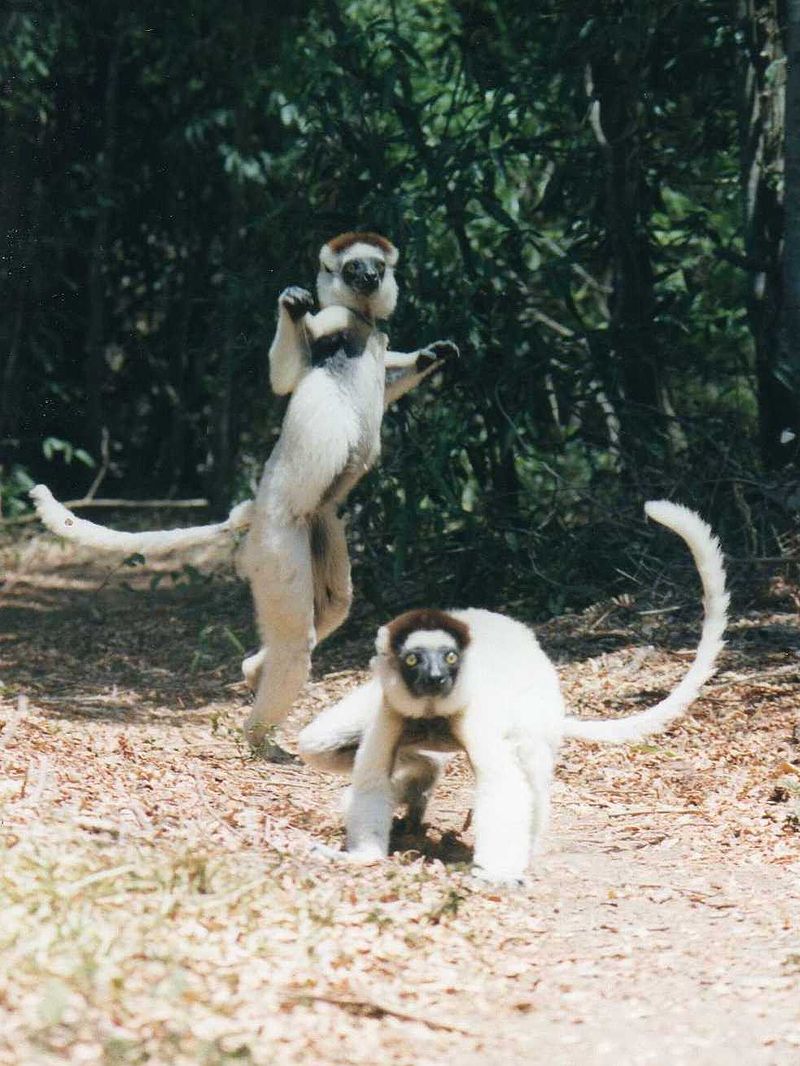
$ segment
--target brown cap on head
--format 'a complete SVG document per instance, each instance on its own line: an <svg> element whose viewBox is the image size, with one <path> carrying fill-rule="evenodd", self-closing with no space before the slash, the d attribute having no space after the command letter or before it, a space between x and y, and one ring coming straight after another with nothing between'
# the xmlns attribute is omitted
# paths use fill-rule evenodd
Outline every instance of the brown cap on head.
<svg viewBox="0 0 800 1066"><path fill-rule="evenodd" d="M348 231L333 238L327 242L332 252L337 254L357 243L363 243L373 245L383 251L392 266L397 259L398 255L397 248L386 238L379 234L371 232Z"/></svg>
<svg viewBox="0 0 800 1066"><path fill-rule="evenodd" d="M444 611L432 608L423 608L408 611L398 616L386 625L389 646L394 653L398 652L409 635L418 630L443 630L452 636L462 650L467 647L471 639L469 627L463 622Z"/></svg>

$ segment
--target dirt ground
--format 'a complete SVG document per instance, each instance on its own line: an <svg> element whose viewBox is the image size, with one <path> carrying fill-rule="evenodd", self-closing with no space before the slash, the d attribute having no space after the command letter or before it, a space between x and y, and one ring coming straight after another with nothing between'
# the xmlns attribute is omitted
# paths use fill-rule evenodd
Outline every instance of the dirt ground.
<svg viewBox="0 0 800 1066"><path fill-rule="evenodd" d="M253 641L247 591L223 571L206 584L193 573L115 566L41 537L0 541L0 951L0 1064L308 1064L602 1064L798 1064L800 1058L800 625L791 591L735 614L720 673L688 718L655 741L616 750L571 741L559 761L549 848L520 892L478 885L469 877L469 772L460 758L450 766L433 806L425 840L400 840L390 862L356 870L313 856L313 843L341 844L340 782L296 766L251 761L239 735L248 696L238 680L240 650ZM698 611L689 584L685 596L651 614L652 603L603 604L542 628L541 641L558 662L575 713L632 713L661 696L686 668L696 638ZM317 654L315 673L283 735L290 749L298 727L364 675L371 627L355 622Z"/></svg>

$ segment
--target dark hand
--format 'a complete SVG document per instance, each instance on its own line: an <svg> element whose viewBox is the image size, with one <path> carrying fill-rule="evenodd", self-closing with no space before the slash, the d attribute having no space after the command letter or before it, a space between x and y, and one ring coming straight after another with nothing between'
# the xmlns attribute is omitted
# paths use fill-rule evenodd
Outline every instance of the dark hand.
<svg viewBox="0 0 800 1066"><path fill-rule="evenodd" d="M279 297L279 306L286 310L292 321L296 322L307 313L312 311L314 306L314 299L309 291L297 286L291 286L283 290Z"/></svg>
<svg viewBox="0 0 800 1066"><path fill-rule="evenodd" d="M457 346L453 341L437 341L427 346L419 352L417 359L416 366L417 371L421 372L428 368L437 362L442 362L458 358L460 354Z"/></svg>

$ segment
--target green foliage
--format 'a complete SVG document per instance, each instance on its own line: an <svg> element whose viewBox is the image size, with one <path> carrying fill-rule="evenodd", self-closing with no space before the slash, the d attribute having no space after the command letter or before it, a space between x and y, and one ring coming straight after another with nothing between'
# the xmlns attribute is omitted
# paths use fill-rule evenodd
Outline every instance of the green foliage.
<svg viewBox="0 0 800 1066"><path fill-rule="evenodd" d="M5 517L14 517L20 515L26 509L27 494L34 484L33 480L21 466L13 463L7 475L0 466L0 513Z"/></svg>
<svg viewBox="0 0 800 1066"><path fill-rule="evenodd" d="M712 489L720 477L758 483L754 449L759 411L746 312L736 106L742 74L730 5L704 0L695 4L503 0L298 0L274 12L269 5L146 3L124 12L113 5L52 0L8 17L0 58L8 167L1 178L0 222L14 238L0 274L4 304L15 310L0 323L0 461L12 472L3 489L5 514L19 505L25 468L42 477L42 455L87 463L107 428L112 439L107 483L132 494L209 493L217 510L244 493L271 448L283 408L269 396L265 365L277 293L288 283L310 284L320 243L339 230L366 226L388 232L401 248L401 304L392 326L393 347L409 349L444 335L460 343L463 359L440 388L430 387L387 416L383 464L355 495L353 527L359 588L381 609L414 597L444 600L527 596L555 610L614 582L643 496L670 492L698 504L734 532L742 514ZM83 488L73 465L46 471L66 495ZM770 529L787 518L775 512L746 543L770 551Z"/></svg>
<svg viewBox="0 0 800 1066"><path fill-rule="evenodd" d="M46 460L52 460L57 453L63 456L64 462L70 464L74 458L79 462L89 467L94 467L95 463L91 456L82 448L77 448L69 442L55 437L46 437L42 443L42 452Z"/></svg>
<svg viewBox="0 0 800 1066"><path fill-rule="evenodd" d="M241 657L245 655L246 649L242 641L237 634L226 625L219 625L211 623L204 626L200 631L195 649L192 656L190 667L192 672L204 669L212 669L218 667L220 663L229 660L231 655Z"/></svg>
<svg viewBox="0 0 800 1066"><path fill-rule="evenodd" d="M169 580L173 587L193 587L206 585L213 580L213 574L204 574L191 564L185 563L179 569L167 572L155 572L150 580L150 589L154 591L165 580Z"/></svg>
<svg viewBox="0 0 800 1066"><path fill-rule="evenodd" d="M35 483L26 469L16 463L12 463L7 474L0 462L0 516L9 517L17 517L28 508L28 493ZM75 446L69 442L55 437L47 437L42 441L41 452L45 460L51 462L58 456L62 457L64 463L69 465L73 459L84 466L93 467L95 463L91 456L83 449Z"/></svg>

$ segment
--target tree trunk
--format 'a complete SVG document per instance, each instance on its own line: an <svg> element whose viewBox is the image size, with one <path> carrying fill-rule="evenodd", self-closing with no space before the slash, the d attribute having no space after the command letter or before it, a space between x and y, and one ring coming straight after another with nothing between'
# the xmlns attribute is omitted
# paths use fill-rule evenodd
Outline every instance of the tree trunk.
<svg viewBox="0 0 800 1066"><path fill-rule="evenodd" d="M215 380L216 397L213 408L213 463L209 491L212 514L221 515L228 507L231 498L234 464L234 426L233 403L234 375L237 350L237 330L234 263L238 260L238 232L241 222L241 214L239 206L240 190L233 189L227 256L227 287L222 318L220 365Z"/></svg>
<svg viewBox="0 0 800 1066"><path fill-rule="evenodd" d="M172 497L177 495L183 482L187 458L187 430L189 411L187 391L190 361L189 344L190 329L195 293L195 280L194 257L187 262L183 275L177 326L170 358L170 380L175 398L168 438L169 444L169 456L165 457L167 468L168 495Z"/></svg>
<svg viewBox="0 0 800 1066"><path fill-rule="evenodd" d="M641 57L637 54L616 53L592 64L587 71L587 91L591 99L589 118L604 161L605 214L611 265L613 293L610 300L609 344L619 367L626 404L620 408L623 458L646 458L650 455L655 413L663 414L663 390L658 369L659 359L654 333L655 293L649 230L650 205L642 158L644 132L640 113Z"/></svg>
<svg viewBox="0 0 800 1066"><path fill-rule="evenodd" d="M88 275L88 320L85 344L86 359L84 372L87 394L91 446L99 449L105 423L102 398L102 388L105 375L104 351L105 343L105 277L108 249L108 239L111 208L111 188L113 180L117 135L119 73L124 31L123 20L121 16L116 23L107 61L104 100L104 142L97 158L95 194L95 220L91 244Z"/></svg>
<svg viewBox="0 0 800 1066"><path fill-rule="evenodd" d="M23 339L28 307L31 279L36 253L36 241L42 193L42 181L38 178L32 191L33 177L39 166L38 149L43 133L20 121L12 114L0 128L0 159L4 160L0 177L0 239L4 252L0 265L0 290L6 310L0 323L0 440L16 435L20 417L19 388L23 362ZM11 16L3 32L11 32Z"/></svg>
<svg viewBox="0 0 800 1066"><path fill-rule="evenodd" d="M787 404L790 421L780 431L778 443L788 454L781 458L797 457L800 450L800 0L787 0L786 54L787 62L787 77L785 98L784 247L782 270L783 296L779 357L776 375L781 385L791 393L791 401ZM793 440L787 440L787 432L793 435Z"/></svg>
<svg viewBox="0 0 800 1066"><path fill-rule="evenodd" d="M781 244L784 223L782 186L784 121L784 79L781 72L784 50L780 33L776 0L737 0L737 13L745 51L740 82L739 124L740 134L740 179L743 203L745 248L748 265L747 311L754 342L761 454L767 467L778 468L787 458L787 445L781 443L784 431L796 421L796 403L791 390L777 375L783 303L783 286Z"/></svg>
<svg viewBox="0 0 800 1066"><path fill-rule="evenodd" d="M232 172L229 178L229 213L225 255L226 285L220 332L220 364L215 379L216 395L212 410L212 425L211 429L213 462L210 474L208 493L213 514L222 514L230 505L238 432L238 420L233 400L241 332L239 313L242 302L240 293L242 256L242 233L246 214L245 189L241 177ZM252 116L245 103L243 90L254 63L254 19L259 17L255 6L246 0L241 0L238 8L236 52L240 78L233 145L242 155L246 155Z"/></svg>

